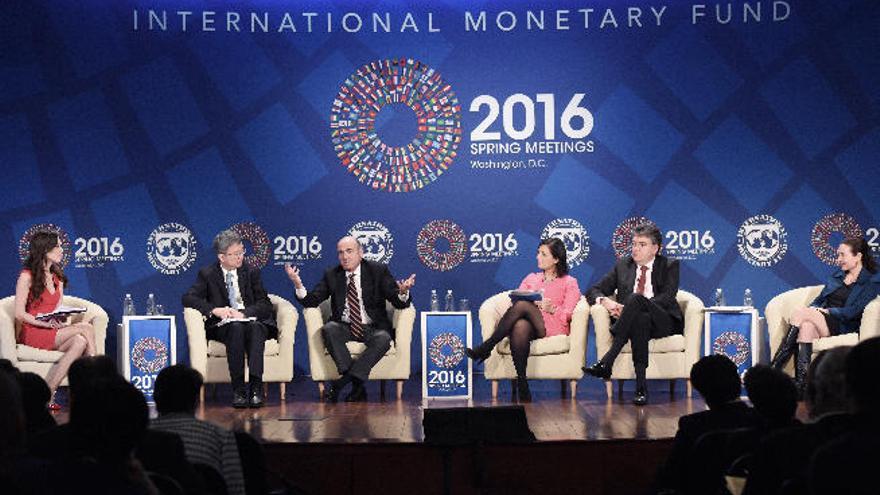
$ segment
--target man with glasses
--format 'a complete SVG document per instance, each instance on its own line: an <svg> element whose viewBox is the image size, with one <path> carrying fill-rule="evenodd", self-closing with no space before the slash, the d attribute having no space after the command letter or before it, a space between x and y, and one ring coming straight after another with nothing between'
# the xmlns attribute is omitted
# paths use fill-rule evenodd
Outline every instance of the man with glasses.
<svg viewBox="0 0 880 495"><path fill-rule="evenodd" d="M206 319L205 326L208 339L220 341L225 345L233 392L232 406L236 408L262 407L264 403L262 380L265 341L278 335L273 308L261 280L260 271L243 263L245 251L240 235L232 230L224 230L214 238L213 247L218 257L218 262L203 268L199 271L196 282L182 298L183 306L198 310ZM244 366L247 356L249 392L245 385Z"/></svg>
<svg viewBox="0 0 880 495"><path fill-rule="evenodd" d="M648 349L650 339L665 337L683 331L683 316L676 299L679 283L679 262L660 255L662 236L658 228L651 224L643 224L633 228L632 253L618 261L609 273L587 291L586 296L590 305L599 304L606 308L614 321L611 331L613 339L610 349L597 363L583 369L587 374L607 380L611 377L614 361L626 343L631 341L633 362L636 378L636 392L632 403L645 406L647 398L646 372L649 354Z"/></svg>

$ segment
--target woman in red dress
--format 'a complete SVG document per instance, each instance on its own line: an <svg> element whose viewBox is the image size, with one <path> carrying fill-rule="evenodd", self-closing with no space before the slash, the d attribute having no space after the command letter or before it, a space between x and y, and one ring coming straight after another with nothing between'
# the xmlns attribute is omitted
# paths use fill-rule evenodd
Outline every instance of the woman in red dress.
<svg viewBox="0 0 880 495"><path fill-rule="evenodd" d="M21 328L17 336L19 343L40 349L61 351L65 354L50 369L45 379L53 394L65 376L72 362L82 356L93 356L96 352L94 331L91 324L83 322L69 325L62 319L39 320L35 315L54 312L60 305L67 280L60 265L63 255L57 234L50 232L38 232L31 239L28 256L16 284L15 305L15 317Z"/></svg>

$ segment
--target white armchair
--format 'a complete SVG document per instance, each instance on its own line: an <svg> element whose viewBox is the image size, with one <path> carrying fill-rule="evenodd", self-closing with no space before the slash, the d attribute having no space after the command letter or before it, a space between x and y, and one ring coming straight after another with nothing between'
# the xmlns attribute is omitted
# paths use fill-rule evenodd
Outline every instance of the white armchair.
<svg viewBox="0 0 880 495"><path fill-rule="evenodd" d="M765 309L765 314L768 330L771 357L774 355L790 326L789 321L792 313L799 307L808 306L819 294L824 286L818 285L793 289L779 294L769 301ZM838 346L853 346L864 340L880 335L880 296L867 305L863 313L859 332L849 333L817 339L813 344L813 357L820 352ZM789 361L786 365L785 371L790 375L794 374L793 363Z"/></svg>
<svg viewBox="0 0 880 495"><path fill-rule="evenodd" d="M385 380L395 380L397 387L397 400L401 399L404 383L410 376L411 363L410 363L412 335L417 309L412 305L400 311L386 302L386 308L396 334L390 348L370 372L369 379L380 380L380 392L384 398ZM340 377L334 361L327 351L320 329L331 318L331 299L328 298L317 307L303 309L309 347L310 368L313 380L317 382L320 396L323 397L326 381L334 380ZM363 343L351 341L346 344L354 359L357 359L366 348Z"/></svg>
<svg viewBox="0 0 880 495"><path fill-rule="evenodd" d="M585 363L589 306L582 296L573 313L570 328L570 335L559 335L531 341L526 375L530 379L557 379L561 381L561 394L565 395L565 382L568 381L572 399L576 394L577 382L583 375L582 367ZM508 338L504 338L491 352L484 364L484 377L492 382L492 398L497 399L498 381L504 379L515 379L516 375ZM484 340L491 335L500 319L511 305L508 290L490 297L480 306L479 315L482 336Z"/></svg>
<svg viewBox="0 0 880 495"><path fill-rule="evenodd" d="M299 316L293 304L280 296L269 294L269 298L275 311L275 317L278 328L278 339L269 339L265 342L263 384L279 383L281 401L286 401L286 384L293 379L293 360L294 336ZM225 345L220 342L207 339L205 328L205 318L198 310L191 308L184 308L184 320L187 331L191 366L202 374L206 384L221 383L230 383L231 379L228 368ZM245 380L248 376L246 363Z"/></svg>
<svg viewBox="0 0 880 495"><path fill-rule="evenodd" d="M13 295L0 300L0 357L10 360L15 367L24 372L33 372L45 378L50 368L63 356L62 352L39 349L17 343L17 336ZM105 352L105 344L106 332L109 319L107 314L99 305L86 300L72 296L64 295L62 305L76 307L84 307L88 310L83 314L72 315L70 322L74 323L91 321L95 334L96 353L102 356ZM61 383L62 387L67 385L67 377Z"/></svg>
<svg viewBox="0 0 880 495"><path fill-rule="evenodd" d="M646 374L647 379L670 379L670 390L674 391L675 379L685 379L687 388L687 396L691 397L692 389L689 377L691 368L700 356L700 346L702 334L704 304L695 295L683 290L679 290L676 297L684 316L684 334L649 340L649 362ZM591 307L591 315L593 319L596 336L597 355L601 358L610 348L613 338L610 331L611 325L610 315L604 307L598 304ZM609 400L612 396L612 380L618 380L620 392L624 380L636 378L632 357L631 343L627 343L615 361L612 370L611 380L606 382L606 392Z"/></svg>

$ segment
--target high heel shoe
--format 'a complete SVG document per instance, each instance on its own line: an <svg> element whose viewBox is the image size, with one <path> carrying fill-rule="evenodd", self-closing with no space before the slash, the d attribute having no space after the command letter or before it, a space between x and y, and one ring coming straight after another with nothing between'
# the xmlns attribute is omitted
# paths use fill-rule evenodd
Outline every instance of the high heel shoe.
<svg viewBox="0 0 880 495"><path fill-rule="evenodd" d="M523 378L517 378L516 384L517 390L518 402L523 403L532 403L532 397L528 383L527 379Z"/></svg>
<svg viewBox="0 0 880 495"><path fill-rule="evenodd" d="M786 334L783 338L772 359L770 365L776 369L782 369L787 362L797 351L798 344L797 339L799 332L799 328L791 325Z"/></svg>
<svg viewBox="0 0 880 495"><path fill-rule="evenodd" d="M491 347L484 350L482 345L474 349L468 348L465 349L466 356L473 360L478 364L482 363L488 358L491 353Z"/></svg>

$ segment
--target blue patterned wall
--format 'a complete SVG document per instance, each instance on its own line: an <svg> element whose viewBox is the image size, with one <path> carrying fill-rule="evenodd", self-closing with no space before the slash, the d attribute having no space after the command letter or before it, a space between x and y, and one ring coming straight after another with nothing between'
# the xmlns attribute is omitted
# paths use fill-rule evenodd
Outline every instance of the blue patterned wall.
<svg viewBox="0 0 880 495"><path fill-rule="evenodd" d="M357 223L375 256L386 256L398 278L416 272L415 305L425 308L431 288L469 298L474 309L488 296L517 284L534 266L535 247L546 226L557 219L574 219L586 230L588 255L572 272L585 289L613 263L612 235L623 220L644 215L666 231L671 254L683 258L681 286L706 300L720 286L736 304L749 286L759 308L780 291L821 281L832 269L814 254L812 245L840 241L841 229L858 227L877 246L880 134L880 4L874 1L733 2L721 4L627 2L314 2L76 1L5 1L0 8L0 160L6 173L0 203L0 243L7 248L0 275L11 295L19 266L15 253L27 229L48 222L65 230L71 242L70 293L99 302L118 322L124 293L131 292L142 309L147 292L154 292L170 313L181 315L180 296L193 281L197 268L215 259L209 245L215 232L236 223L253 222L269 239L264 279L269 291L292 299L291 287L278 263L290 258L301 265L308 285L335 259L335 241ZM389 104L370 117L375 136L390 146L423 145L408 166L414 177L430 177L411 193L375 190L344 168L338 152L346 146L368 146L332 134L334 99L358 69L374 61L417 60L440 77L435 100L417 92L415 102L449 111L446 130L419 129L420 110L405 102ZM465 237L464 245L429 228L422 233L422 244L439 235L433 256L446 254L444 271L430 269L416 254L420 231L436 219ZM188 228L197 243L173 254L174 232L147 241L156 228L171 221ZM498 103L501 115L486 130L501 133L498 140L481 141L472 134L489 115L489 106L471 106L482 94ZM585 121L565 118L567 104L589 111L594 126L585 137L562 129L563 120L580 129ZM295 353L297 375L309 371L305 334L300 325ZM559 154L525 149L543 141L582 146ZM522 145L522 150L476 153L479 144ZM755 244L741 253L737 237L746 219L764 214L741 232ZM180 268L170 275L161 272L146 255L155 248L162 263ZM533 105L535 130L518 140L529 124L527 105ZM486 14L485 30L467 29L482 11ZM443 157L451 158L444 168L417 169ZM180 358L187 360L185 331L179 328ZM392 25L373 32L374 14ZM764 246L748 235L771 234Z"/></svg>

